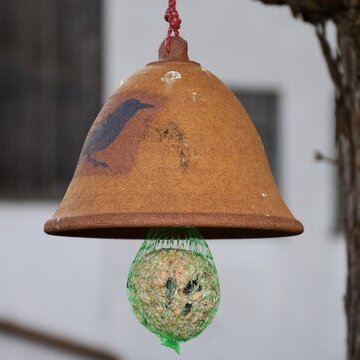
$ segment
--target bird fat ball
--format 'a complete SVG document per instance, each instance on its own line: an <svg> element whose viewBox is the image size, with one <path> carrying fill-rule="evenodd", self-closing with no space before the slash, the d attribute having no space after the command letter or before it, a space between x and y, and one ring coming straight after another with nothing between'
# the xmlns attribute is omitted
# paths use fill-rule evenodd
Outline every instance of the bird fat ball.
<svg viewBox="0 0 360 360"><path fill-rule="evenodd" d="M201 239L188 240L180 240L167 239L163 240L146 240L139 251L131 266L128 278L128 296L134 312L139 321L149 330L160 337L163 344L172 348L179 352L179 342L184 342L199 335L212 321L216 313L220 299L220 288L216 268L209 249L205 241Z"/></svg>

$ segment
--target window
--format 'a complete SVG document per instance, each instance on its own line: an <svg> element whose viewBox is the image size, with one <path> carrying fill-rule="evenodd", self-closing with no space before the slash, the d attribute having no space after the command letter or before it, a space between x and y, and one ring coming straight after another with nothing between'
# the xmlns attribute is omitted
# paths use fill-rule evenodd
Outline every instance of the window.
<svg viewBox="0 0 360 360"><path fill-rule="evenodd" d="M86 133L98 111L100 106L101 62L101 0L52 0L40 1L18 0L2 0L0 7L0 145L0 198L49 198L61 196L72 176Z"/></svg>
<svg viewBox="0 0 360 360"><path fill-rule="evenodd" d="M278 128L279 124L278 119L278 96L276 92L272 91L250 91L233 88L235 94L243 105L250 116L260 135L275 179L279 185L280 180L279 175L278 148Z"/></svg>

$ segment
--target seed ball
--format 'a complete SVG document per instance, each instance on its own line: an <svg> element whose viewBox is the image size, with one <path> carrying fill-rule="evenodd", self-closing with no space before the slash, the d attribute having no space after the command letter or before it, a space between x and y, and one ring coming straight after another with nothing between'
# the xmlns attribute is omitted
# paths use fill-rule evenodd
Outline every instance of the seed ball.
<svg viewBox="0 0 360 360"><path fill-rule="evenodd" d="M188 250L170 249L160 249L147 254L137 262L133 264L130 270L128 280L128 296L134 312L139 321L152 332L160 336L170 337L175 341L186 341L199 335L212 321L216 313L220 299L220 290L216 267L203 256Z"/></svg>

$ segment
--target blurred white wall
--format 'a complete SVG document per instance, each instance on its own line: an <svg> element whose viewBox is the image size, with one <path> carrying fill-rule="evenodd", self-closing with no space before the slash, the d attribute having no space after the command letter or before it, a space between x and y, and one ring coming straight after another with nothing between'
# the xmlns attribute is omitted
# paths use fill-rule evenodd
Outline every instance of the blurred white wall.
<svg viewBox="0 0 360 360"><path fill-rule="evenodd" d="M253 0L229 0L225 2L179 0L179 8L183 23L182 36L189 41L190 56L230 85L249 88L275 88L281 96L280 111L281 120L280 147L281 182L283 195L292 211L305 225L305 235L287 239L228 241L212 241L210 245L217 264L222 288L222 299L216 320L202 335L182 346L182 359L199 359L300 360L337 360L345 357L345 323L342 298L345 290L345 251L342 239L333 233L335 195L334 170L329 164L313 162L315 149L333 155L333 121L332 88L312 27L294 19L286 8L266 7ZM3 230L0 236L0 316L4 314L29 323L36 323L113 349L129 360L178 359L178 355L159 344L158 339L139 324L131 312L125 289L128 268L140 245L139 241L86 240L46 237L42 232L42 224L52 213L57 204L24 204L0 203L0 223ZM158 46L167 32L163 17L166 1L130 0L105 0L104 99L130 74L156 58Z"/></svg>

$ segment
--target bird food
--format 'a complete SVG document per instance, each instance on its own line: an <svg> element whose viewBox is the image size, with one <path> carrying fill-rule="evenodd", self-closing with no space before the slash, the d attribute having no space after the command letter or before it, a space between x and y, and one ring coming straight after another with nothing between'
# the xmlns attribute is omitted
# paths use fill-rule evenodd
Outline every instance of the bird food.
<svg viewBox="0 0 360 360"><path fill-rule="evenodd" d="M128 296L134 312L139 321L149 330L160 337L163 345L170 347L178 352L180 351L179 342L184 342L199 335L212 321L216 313L220 299L220 290L216 267L210 251L205 241L195 229L155 229L150 231L145 241L141 247L131 266L128 278Z"/></svg>

